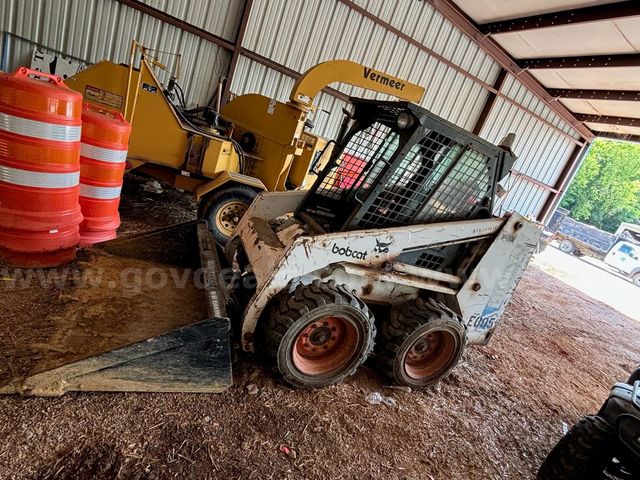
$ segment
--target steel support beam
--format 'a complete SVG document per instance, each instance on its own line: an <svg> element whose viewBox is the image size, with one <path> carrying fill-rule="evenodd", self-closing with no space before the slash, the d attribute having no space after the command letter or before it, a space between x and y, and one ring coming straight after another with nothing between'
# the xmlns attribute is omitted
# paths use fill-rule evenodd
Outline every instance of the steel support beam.
<svg viewBox="0 0 640 480"><path fill-rule="evenodd" d="M576 145L573 150L559 175L554 187L556 191L550 193L536 218L544 224L559 205L565 192L572 180L581 164L589 144L585 142L583 146Z"/></svg>
<svg viewBox="0 0 640 480"><path fill-rule="evenodd" d="M510 173L514 176L522 179L537 186L553 193L557 193L558 191L556 188L541 181L522 172L512 169Z"/></svg>
<svg viewBox="0 0 640 480"><path fill-rule="evenodd" d="M630 53L628 54L600 55L569 57L559 57L541 58L521 59L517 60L518 66L523 69L554 69L577 68L593 68L616 67L640 67L640 53Z"/></svg>
<svg viewBox="0 0 640 480"><path fill-rule="evenodd" d="M614 132L610 132L594 131L597 136L609 139L620 140L633 142L640 143L640 135L627 134L623 134Z"/></svg>
<svg viewBox="0 0 640 480"><path fill-rule="evenodd" d="M586 122L604 124L636 127L640 127L640 118L620 117L603 115L591 114L587 114L575 113L576 118L582 122Z"/></svg>
<svg viewBox="0 0 640 480"><path fill-rule="evenodd" d="M490 37L481 33L475 23L470 19L450 0L429 0L430 4L459 29L469 37L507 71L513 75L538 97L545 102L547 106L582 135L588 142L594 138L594 134L585 126L578 121L568 109L554 99L537 80L528 72L523 70L505 50L501 47Z"/></svg>
<svg viewBox="0 0 640 480"><path fill-rule="evenodd" d="M248 23L251 9L253 4L253 0L245 0L242 12L241 20L239 26L235 39L232 55L227 73L227 76L222 94L221 105L225 105L229 99L231 86L241 52L244 37Z"/></svg>
<svg viewBox="0 0 640 480"><path fill-rule="evenodd" d="M297 79L300 73L265 57L249 50L242 48L241 44L237 47L236 43L229 41L189 23L179 19L167 13L152 7L138 0L116 0L120 3L188 32L213 43L232 52L232 57L231 61L233 62L233 54L238 50L240 54L279 72ZM326 87L322 91L347 102L348 96L334 89ZM246 13L248 23L248 12L245 6L242 22ZM228 75L227 80L227 85L231 83ZM244 28L246 32L246 23Z"/></svg>
<svg viewBox="0 0 640 480"><path fill-rule="evenodd" d="M242 48L240 53L244 56L281 73L296 79L300 77L301 73L265 57L255 52ZM321 91L346 102L349 102L349 96L331 87L325 87Z"/></svg>
<svg viewBox="0 0 640 480"><path fill-rule="evenodd" d="M234 50L234 43L189 23L160 10L150 6L138 0L116 0L120 3L148 15L202 38L212 42L228 50Z"/></svg>
<svg viewBox="0 0 640 480"><path fill-rule="evenodd" d="M547 89L551 96L558 98L580 99L593 100L605 100L628 101L640 101L640 91L630 90L594 90L572 89Z"/></svg>
<svg viewBox="0 0 640 480"><path fill-rule="evenodd" d="M490 91L487 98L482 110L475 125L473 129L473 134L479 135L486 122L487 119L492 109L497 97L497 92L499 92L502 86L507 75L506 69L501 69L499 72L493 85L493 87L496 91Z"/></svg>
<svg viewBox="0 0 640 480"><path fill-rule="evenodd" d="M601 21L640 15L640 4L636 1L620 1L622 2L599 5L576 9L529 16L479 25L479 30L485 34L495 34L566 25L588 22Z"/></svg>
<svg viewBox="0 0 640 480"><path fill-rule="evenodd" d="M542 116L522 105L515 100L497 91L492 85L485 82L421 43L412 37L401 31L350 0L337 0L341 3L364 16L376 24L382 27L432 57L473 81L485 89L521 110L536 118L575 143L582 143L564 131ZM577 124L575 128L579 131L584 130L583 136L589 135L593 137L592 133L572 117L570 121L566 120L573 126ZM557 101L546 94L550 102L549 107L557 113L556 109L565 107L558 106ZM521 71L511 60L511 66L520 73ZM568 110L564 109L567 114L570 114ZM540 89L544 90L539 84L538 85Z"/></svg>

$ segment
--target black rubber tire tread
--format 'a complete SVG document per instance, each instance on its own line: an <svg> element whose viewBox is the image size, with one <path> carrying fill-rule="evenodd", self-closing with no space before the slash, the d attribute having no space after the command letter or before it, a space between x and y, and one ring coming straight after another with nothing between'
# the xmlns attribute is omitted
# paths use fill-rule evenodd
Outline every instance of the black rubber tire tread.
<svg viewBox="0 0 640 480"><path fill-rule="evenodd" d="M615 443L615 433L613 428L602 418L598 416L586 416L581 419L561 438L548 455L540 467L537 476L537 480L599 480L604 478L603 471L612 457L611 445Z"/></svg>
<svg viewBox="0 0 640 480"><path fill-rule="evenodd" d="M635 369L631 374L627 381L628 384L633 385L635 381L636 381L640 380L640 365L637 365Z"/></svg>
<svg viewBox="0 0 640 480"><path fill-rule="evenodd" d="M200 201L197 214L198 218L206 220L210 230L217 243L224 246L229 238L215 227L215 223L209 220L212 215L214 215L216 210L222 206L225 202L234 201L241 201L250 205L258 193L255 189L242 185L229 185L213 191L209 193Z"/></svg>
<svg viewBox="0 0 640 480"><path fill-rule="evenodd" d="M292 385L304 388L316 388L338 383L345 378L354 374L357 369L367 358L373 349L376 333L376 329L373 316L366 304L349 290L346 285L337 285L335 281L331 280L325 283L315 279L310 285L298 285L292 294L282 294L271 307L267 317L260 322L256 342L258 352L267 358L270 363L275 366L286 381ZM347 306L354 312L359 312L365 328L366 336L363 342L364 348L359 359L347 370L319 385L302 384L285 369L279 368L278 360L281 344L285 335L290 328L304 317L319 308L333 306L341 309Z"/></svg>
<svg viewBox="0 0 640 480"><path fill-rule="evenodd" d="M405 342L417 328L429 324L434 326L455 325L463 332L461 351L465 347L466 339L466 327L459 316L444 304L431 298L424 300L419 298L411 302L407 302L392 310L388 318L378 322L379 333L376 346L376 359L384 374L398 384L411 386L413 388L429 388L447 375L448 371L440 377L424 386L404 383L395 373L395 364L398 353ZM462 351L457 356L456 363L462 355Z"/></svg>

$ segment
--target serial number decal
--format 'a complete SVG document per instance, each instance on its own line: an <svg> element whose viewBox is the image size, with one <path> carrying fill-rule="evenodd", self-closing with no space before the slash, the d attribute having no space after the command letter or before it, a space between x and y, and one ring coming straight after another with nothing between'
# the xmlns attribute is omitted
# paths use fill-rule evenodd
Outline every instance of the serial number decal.
<svg viewBox="0 0 640 480"><path fill-rule="evenodd" d="M87 85L85 88L85 98L92 101L106 105L118 109L122 109L123 103L123 97L114 93L95 87Z"/></svg>

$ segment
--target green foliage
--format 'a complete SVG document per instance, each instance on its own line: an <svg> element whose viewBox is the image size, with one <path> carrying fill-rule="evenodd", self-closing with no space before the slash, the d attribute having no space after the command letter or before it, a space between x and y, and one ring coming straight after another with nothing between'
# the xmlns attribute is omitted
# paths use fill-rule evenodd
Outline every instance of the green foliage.
<svg viewBox="0 0 640 480"><path fill-rule="evenodd" d="M563 199L561 206L570 210L572 218L584 222L613 233L622 222L640 223L640 145L626 142L621 142L597 139L593 144Z"/></svg>

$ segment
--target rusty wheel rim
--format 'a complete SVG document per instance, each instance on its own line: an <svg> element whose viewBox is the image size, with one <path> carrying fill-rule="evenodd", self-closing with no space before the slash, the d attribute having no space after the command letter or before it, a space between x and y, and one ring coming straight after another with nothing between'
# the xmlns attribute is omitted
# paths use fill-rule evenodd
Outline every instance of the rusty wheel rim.
<svg viewBox="0 0 640 480"><path fill-rule="evenodd" d="M423 381L436 376L447 369L456 358L458 343L454 335L444 330L426 332L415 339L407 351L404 361L404 368L408 376L414 379Z"/></svg>
<svg viewBox="0 0 640 480"><path fill-rule="evenodd" d="M340 317L332 316L327 316L312 322L300 332L293 343L292 352L293 365L302 373L309 376L330 374L341 370L355 356L358 344L359 336L357 328L350 322Z"/></svg>
<svg viewBox="0 0 640 480"><path fill-rule="evenodd" d="M217 229L226 236L231 236L233 233L243 215L245 214L248 208L248 205L239 201L230 201L222 206L216 215L215 220Z"/></svg>

